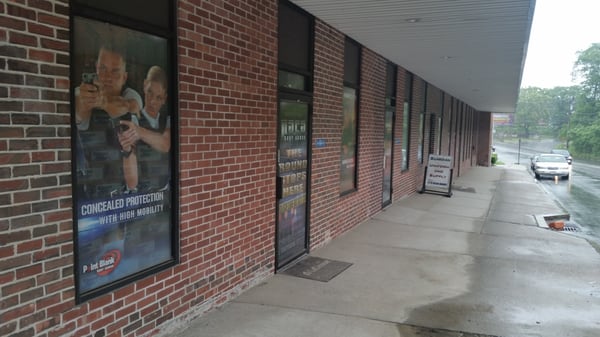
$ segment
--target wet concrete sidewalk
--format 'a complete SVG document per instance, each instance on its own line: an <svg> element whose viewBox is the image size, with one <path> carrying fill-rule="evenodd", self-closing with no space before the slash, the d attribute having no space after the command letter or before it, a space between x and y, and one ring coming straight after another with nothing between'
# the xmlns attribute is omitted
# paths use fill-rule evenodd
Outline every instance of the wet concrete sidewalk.
<svg viewBox="0 0 600 337"><path fill-rule="evenodd" d="M167 335L180 337L213 336L243 337L310 336L319 337L346 336L408 337L413 336L493 336L600 337L600 256L583 238L538 227L533 215L565 213L539 186L523 166L501 166L489 168L479 167L471 169L454 182L454 194L451 198L429 194L416 194L397 202L376 216L311 255L353 264L327 283L281 274L277 274L218 309L188 323L186 328Z"/></svg>

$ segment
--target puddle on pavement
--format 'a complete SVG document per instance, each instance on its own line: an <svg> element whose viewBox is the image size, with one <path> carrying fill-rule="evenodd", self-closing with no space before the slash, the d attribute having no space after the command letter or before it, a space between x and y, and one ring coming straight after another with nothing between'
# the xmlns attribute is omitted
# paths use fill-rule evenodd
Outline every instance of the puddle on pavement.
<svg viewBox="0 0 600 337"><path fill-rule="evenodd" d="M498 336L464 332L462 331L454 331L441 329L431 328L416 326L409 325L399 324L398 329L400 336L405 337L468 337L498 337Z"/></svg>

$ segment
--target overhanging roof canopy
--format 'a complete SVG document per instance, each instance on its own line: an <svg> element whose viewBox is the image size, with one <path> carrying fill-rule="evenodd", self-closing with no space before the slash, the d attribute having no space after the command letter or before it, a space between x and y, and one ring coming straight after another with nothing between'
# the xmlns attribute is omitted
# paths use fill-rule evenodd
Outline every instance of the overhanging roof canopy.
<svg viewBox="0 0 600 337"><path fill-rule="evenodd" d="M399 65L453 96L481 111L502 112L515 112L535 4L535 0L291 0L295 4L393 62Z"/></svg>

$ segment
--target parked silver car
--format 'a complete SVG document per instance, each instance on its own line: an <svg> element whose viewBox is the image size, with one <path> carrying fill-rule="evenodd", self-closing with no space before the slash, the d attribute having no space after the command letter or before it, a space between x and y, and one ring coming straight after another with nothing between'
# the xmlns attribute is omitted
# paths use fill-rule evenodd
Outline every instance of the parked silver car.
<svg viewBox="0 0 600 337"><path fill-rule="evenodd" d="M562 149L552 149L551 152L553 154L558 154L563 155L569 164L572 164L572 157L569 152L568 150Z"/></svg>
<svg viewBox="0 0 600 337"><path fill-rule="evenodd" d="M540 179L544 177L553 177L557 176L565 179L569 179L570 175L571 167L567 160L563 155L559 154L540 154L532 159L533 171L535 175L536 179Z"/></svg>
<svg viewBox="0 0 600 337"><path fill-rule="evenodd" d="M538 155L534 155L534 156L530 158L530 167L533 172L535 169L535 163L538 157L539 157L539 153Z"/></svg>

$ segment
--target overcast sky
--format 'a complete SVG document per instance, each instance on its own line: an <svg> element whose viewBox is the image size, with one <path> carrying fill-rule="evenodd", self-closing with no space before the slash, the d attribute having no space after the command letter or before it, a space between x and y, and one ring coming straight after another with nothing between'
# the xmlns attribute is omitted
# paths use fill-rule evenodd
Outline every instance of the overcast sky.
<svg viewBox="0 0 600 337"><path fill-rule="evenodd" d="M578 84L572 81L572 69L577 57L576 52L587 49L593 42L600 42L600 0L537 0L536 4L526 60L521 87L535 86L545 88L551 88L557 86L569 86Z"/></svg>

